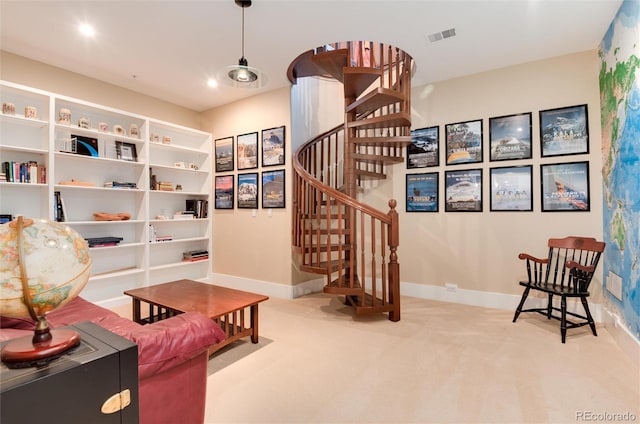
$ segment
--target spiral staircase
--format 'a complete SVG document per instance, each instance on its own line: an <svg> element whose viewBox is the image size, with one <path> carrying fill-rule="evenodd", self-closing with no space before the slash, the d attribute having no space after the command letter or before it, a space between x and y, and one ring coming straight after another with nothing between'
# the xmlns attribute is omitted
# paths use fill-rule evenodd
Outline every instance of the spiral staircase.
<svg viewBox="0 0 640 424"><path fill-rule="evenodd" d="M355 308L356 314L388 313L389 321L400 321L400 294L399 290L400 268L397 255L399 240L398 216L395 199L388 200L389 210L384 212L359 201L370 180L386 179L387 166L404 163L403 153L410 140L410 81L413 69L413 60L408 54L397 48L383 43L357 41L331 44L304 53L294 60L287 71L292 84L302 77L324 77L341 81L344 87L345 122L334 128L309 140L296 151L293 158L294 178L293 186L292 239L294 255L301 270L326 276L325 293L344 295L347 303Z"/></svg>

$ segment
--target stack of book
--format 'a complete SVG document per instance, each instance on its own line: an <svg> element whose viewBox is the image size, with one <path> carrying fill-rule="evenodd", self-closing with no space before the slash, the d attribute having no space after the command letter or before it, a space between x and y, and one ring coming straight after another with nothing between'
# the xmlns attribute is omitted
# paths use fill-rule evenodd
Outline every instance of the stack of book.
<svg viewBox="0 0 640 424"><path fill-rule="evenodd" d="M85 238L90 248L93 247L98 247L117 246L123 239L122 237L118 237L104 236L106 237Z"/></svg>
<svg viewBox="0 0 640 424"><path fill-rule="evenodd" d="M154 240L152 241L159 242L164 242L171 241L173 240L173 236L169 235L164 235L166 236L155 236Z"/></svg>
<svg viewBox="0 0 640 424"><path fill-rule="evenodd" d="M133 182L124 182L112 181L108 181L104 183L104 187L107 188L112 188L131 189L137 189L137 184Z"/></svg>
<svg viewBox="0 0 640 424"><path fill-rule="evenodd" d="M180 211L176 213L175 213L173 217L174 220L190 220L195 218L195 213L191 211Z"/></svg>
<svg viewBox="0 0 640 424"><path fill-rule="evenodd" d="M195 250L187 251L183 252L183 261L191 261L191 262L195 261L206 260L209 258L208 251L205 249L198 249L200 250Z"/></svg>
<svg viewBox="0 0 640 424"><path fill-rule="evenodd" d="M173 184L170 182L159 182L157 183L157 187L156 189L160 191L174 191Z"/></svg>

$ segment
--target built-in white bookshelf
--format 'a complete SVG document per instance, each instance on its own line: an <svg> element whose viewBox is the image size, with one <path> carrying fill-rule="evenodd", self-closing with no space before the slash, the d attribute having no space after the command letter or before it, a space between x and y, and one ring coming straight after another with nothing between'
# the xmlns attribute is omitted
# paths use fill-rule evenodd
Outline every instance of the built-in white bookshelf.
<svg viewBox="0 0 640 424"><path fill-rule="evenodd" d="M122 296L125 290L182 278L203 279L210 275L211 259L195 261L183 261L183 251L212 250L209 204L211 199L212 137L208 133L116 109L0 80L0 97L2 102L13 104L15 111L14 115L5 110L1 115L0 162L42 164L46 173L44 181L14 182L0 181L0 214L20 215L54 220L59 216L56 192L61 199L64 222L86 238L105 237L123 238L118 244L90 248L93 263L91 277L82 295L93 301L105 300ZM97 220L96 212L129 217L123 220ZM26 117L24 111L28 107L37 109L37 117ZM197 218L184 212L197 207ZM152 184L152 175L165 185ZM165 236L163 241L156 240L155 235Z"/></svg>

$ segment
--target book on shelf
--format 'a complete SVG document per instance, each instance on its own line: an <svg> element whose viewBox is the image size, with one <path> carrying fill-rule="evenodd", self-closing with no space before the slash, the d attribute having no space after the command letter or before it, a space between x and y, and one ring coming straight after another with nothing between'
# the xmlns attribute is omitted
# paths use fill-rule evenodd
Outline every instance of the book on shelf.
<svg viewBox="0 0 640 424"><path fill-rule="evenodd" d="M155 236L155 242L164 242L171 241L173 240L173 236L169 235L164 235L166 236Z"/></svg>
<svg viewBox="0 0 640 424"><path fill-rule="evenodd" d="M173 219L176 220L191 220L195 218L195 214L188 211L182 211L174 214Z"/></svg>
<svg viewBox="0 0 640 424"><path fill-rule="evenodd" d="M156 189L159 191L174 191L174 188L172 183L170 182L158 182L157 185Z"/></svg>
<svg viewBox="0 0 640 424"><path fill-rule="evenodd" d="M185 201L186 205L186 211L194 213L194 217L199 219L203 218L207 218L208 214L208 200L196 199L188 199Z"/></svg>
<svg viewBox="0 0 640 424"><path fill-rule="evenodd" d="M137 184L133 182L125 182L111 181L107 181L103 184L105 188L111 188L132 189L137 189Z"/></svg>
<svg viewBox="0 0 640 424"><path fill-rule="evenodd" d="M209 255L208 250L204 249L197 249L199 250L195 250L187 251L183 252L183 261L194 261L205 260L209 258Z"/></svg>
<svg viewBox="0 0 640 424"><path fill-rule="evenodd" d="M4 181L9 182L38 184L46 184L46 169L45 165L37 163L37 161L20 162L12 161L4 161L2 163L1 170L4 175Z"/></svg>
<svg viewBox="0 0 640 424"><path fill-rule="evenodd" d="M124 239L121 237L106 236L102 237L85 238L85 239L90 247L99 247L112 246L116 246Z"/></svg>
<svg viewBox="0 0 640 424"><path fill-rule="evenodd" d="M66 219L65 214L62 197L60 191L55 191L54 194L54 220L57 222L65 222Z"/></svg>

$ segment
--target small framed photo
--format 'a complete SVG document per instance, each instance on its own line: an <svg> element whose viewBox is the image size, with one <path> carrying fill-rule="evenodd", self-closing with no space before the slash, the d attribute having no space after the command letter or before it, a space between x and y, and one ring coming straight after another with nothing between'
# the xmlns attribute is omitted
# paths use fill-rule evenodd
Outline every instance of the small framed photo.
<svg viewBox="0 0 640 424"><path fill-rule="evenodd" d="M245 174L237 174L237 207L240 209L258 209L258 173L249 173Z"/></svg>
<svg viewBox="0 0 640 424"><path fill-rule="evenodd" d="M483 125L482 120L476 120L445 125L446 145L446 165L450 165L470 163L478 163L483 161L483 148L482 144L483 136Z"/></svg>
<svg viewBox="0 0 640 424"><path fill-rule="evenodd" d="M505 116L489 118L490 157L490 161L514 160L527 159L532 158L532 113L524 113Z"/></svg>
<svg viewBox="0 0 640 424"><path fill-rule="evenodd" d="M119 159L129 161L137 161L136 145L132 143L128 143L120 141L115 141L116 149L116 158Z"/></svg>
<svg viewBox="0 0 640 424"><path fill-rule="evenodd" d="M532 192L532 165L508 167L490 168L490 211L533 211Z"/></svg>
<svg viewBox="0 0 640 424"><path fill-rule="evenodd" d="M262 167L271 166L285 165L285 126L278 127L262 130Z"/></svg>
<svg viewBox="0 0 640 424"><path fill-rule="evenodd" d="M228 175L226 176L215 176L215 209L234 209L234 175Z"/></svg>
<svg viewBox="0 0 640 424"><path fill-rule="evenodd" d="M237 150L237 169L240 170L258 168L258 133L255 132L239 135L236 137Z"/></svg>
<svg viewBox="0 0 640 424"><path fill-rule="evenodd" d="M541 197L542 212L557 211L590 211L589 178L589 161L583 161L581 162L550 164L545 164L541 165Z"/></svg>
<svg viewBox="0 0 640 424"><path fill-rule="evenodd" d="M439 166L439 126L417 129L411 131L411 142L407 147L407 169L423 168L428 167Z"/></svg>
<svg viewBox="0 0 640 424"><path fill-rule="evenodd" d="M439 175L436 171L432 173L406 174L406 212L438 212L438 203Z"/></svg>
<svg viewBox="0 0 640 424"><path fill-rule="evenodd" d="M215 151L215 171L218 172L234 171L234 137L227 137L225 138L217 139L214 141Z"/></svg>
<svg viewBox="0 0 640 424"><path fill-rule="evenodd" d="M276 170L272 171L262 171L262 208L285 208L285 170Z"/></svg>
<svg viewBox="0 0 640 424"><path fill-rule="evenodd" d="M468 170L445 171L445 212L481 212L483 207L482 194L482 169L472 169Z"/></svg>
<svg viewBox="0 0 640 424"><path fill-rule="evenodd" d="M586 104L574 106L539 111L540 125L541 156L544 157L566 155L585 154L589 154L588 115L588 109Z"/></svg>

